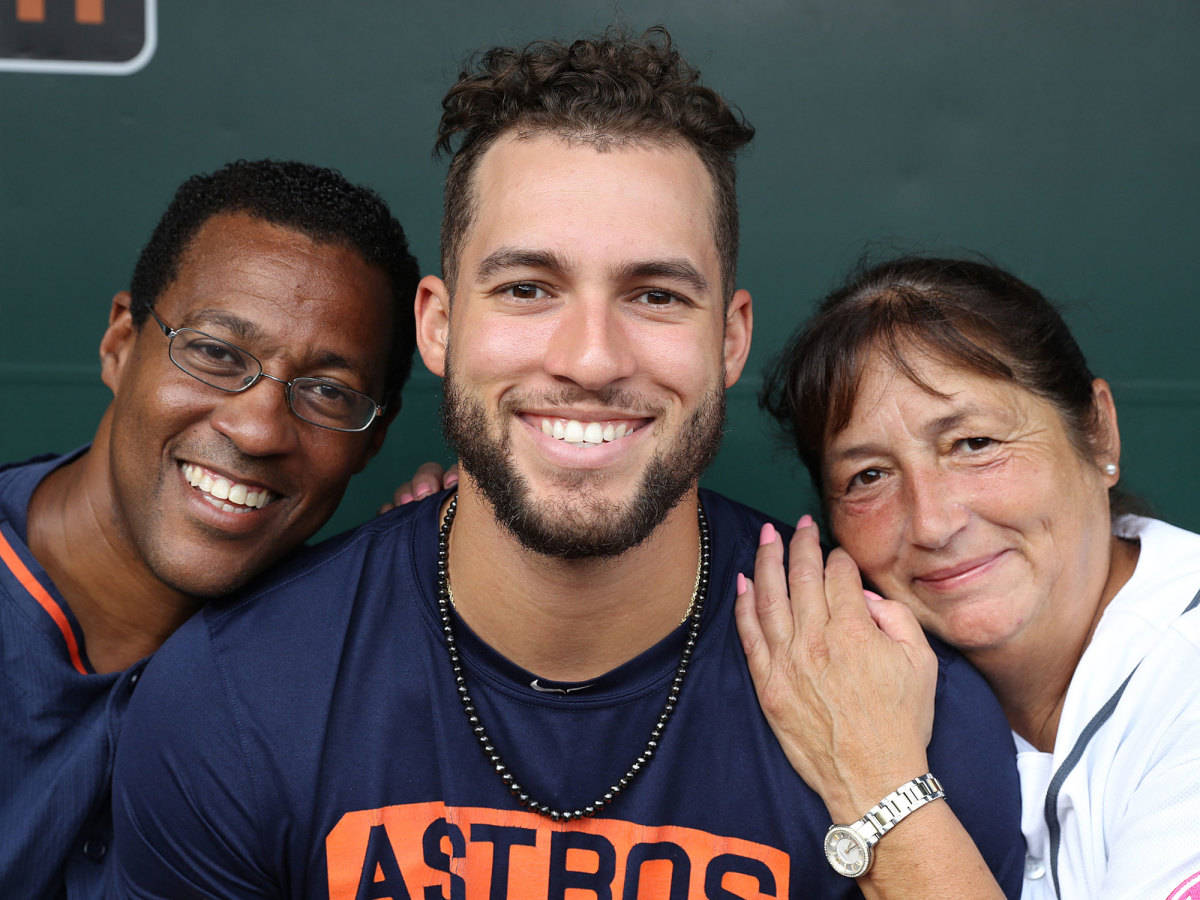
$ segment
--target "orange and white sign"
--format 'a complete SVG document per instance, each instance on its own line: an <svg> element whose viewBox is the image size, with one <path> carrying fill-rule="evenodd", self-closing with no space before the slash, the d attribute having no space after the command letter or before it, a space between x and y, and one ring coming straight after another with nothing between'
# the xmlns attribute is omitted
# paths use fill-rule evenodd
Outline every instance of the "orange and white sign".
<svg viewBox="0 0 1200 900"><path fill-rule="evenodd" d="M143 68L154 54L157 40L157 0L8 0L0 5L0 71L82 74L130 74Z"/></svg>

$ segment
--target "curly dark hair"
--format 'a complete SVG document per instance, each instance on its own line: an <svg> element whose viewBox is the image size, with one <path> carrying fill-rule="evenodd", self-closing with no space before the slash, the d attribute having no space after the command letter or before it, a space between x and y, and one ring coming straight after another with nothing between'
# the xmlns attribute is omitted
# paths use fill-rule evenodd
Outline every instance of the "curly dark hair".
<svg viewBox="0 0 1200 900"><path fill-rule="evenodd" d="M943 395L917 375L906 356L924 351L949 364L1024 388L1054 405L1077 452L1085 459L1095 459L1098 419L1092 391L1094 376L1061 314L1041 292L1005 270L985 261L909 256L869 265L863 262L847 281L827 296L811 319L796 331L767 370L759 402L790 437L824 504L824 453L827 440L845 428L851 418L863 371L871 355L880 353L904 375L934 396ZM1109 494L1113 514L1146 511L1143 501L1114 487Z"/></svg>
<svg viewBox="0 0 1200 900"><path fill-rule="evenodd" d="M638 39L612 29L599 38L563 43L540 40L521 49L498 47L473 57L445 97L435 152L450 153L455 135L463 135L446 179L441 244L443 274L453 291L457 274L457 260L476 206L471 177L481 158L500 135L513 130L555 133L600 147L632 141L683 142L695 150L713 179L715 191L714 234L720 257L726 299L732 295L736 271L738 227L734 156L755 134L740 112L699 81L699 72L682 58L664 27L652 27Z"/></svg>
<svg viewBox="0 0 1200 900"><path fill-rule="evenodd" d="M379 195L369 188L353 185L336 171L299 162L266 159L254 161L237 160L210 174L193 175L180 186L137 260L131 283L131 313L134 324L140 328L162 292L176 279L181 260L194 236L209 219L220 213L241 213L301 232L314 240L350 248L388 276L394 304L393 335L383 402L395 411L400 392L410 373L415 342L415 328L411 305L420 276L417 261L410 252L403 229Z"/></svg>

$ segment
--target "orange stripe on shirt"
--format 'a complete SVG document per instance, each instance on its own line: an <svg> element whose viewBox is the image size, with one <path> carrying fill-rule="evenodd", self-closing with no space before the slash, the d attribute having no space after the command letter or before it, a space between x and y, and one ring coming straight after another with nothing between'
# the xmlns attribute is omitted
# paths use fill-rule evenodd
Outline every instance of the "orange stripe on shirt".
<svg viewBox="0 0 1200 900"><path fill-rule="evenodd" d="M61 632L65 641L73 667L80 673L85 675L89 674L82 661L78 644L64 611L32 574L0 532L0 558L22 585L50 616Z"/></svg>

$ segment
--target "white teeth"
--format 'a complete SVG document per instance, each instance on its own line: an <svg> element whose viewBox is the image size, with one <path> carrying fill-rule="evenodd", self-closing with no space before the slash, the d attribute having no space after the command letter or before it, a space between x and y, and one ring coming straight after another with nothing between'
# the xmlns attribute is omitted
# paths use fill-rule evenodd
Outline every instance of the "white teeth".
<svg viewBox="0 0 1200 900"><path fill-rule="evenodd" d="M599 445L606 442L612 442L634 432L635 428L622 423L616 423L584 422L577 420L553 419L542 418L541 429L544 434L575 445Z"/></svg>
<svg viewBox="0 0 1200 900"><path fill-rule="evenodd" d="M181 469L187 482L192 486L212 498L213 505L227 512L245 513L252 509L261 509L274 498L271 492L264 489L254 489L244 484L233 482L222 476L215 476L198 466L191 464L182 464Z"/></svg>

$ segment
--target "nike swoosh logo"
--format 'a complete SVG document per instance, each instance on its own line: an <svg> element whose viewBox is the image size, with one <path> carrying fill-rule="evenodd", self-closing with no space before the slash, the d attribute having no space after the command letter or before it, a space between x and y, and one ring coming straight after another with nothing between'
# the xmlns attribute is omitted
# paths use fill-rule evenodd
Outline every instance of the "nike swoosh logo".
<svg viewBox="0 0 1200 900"><path fill-rule="evenodd" d="M568 688L550 687L541 685L538 678L534 678L530 683L530 687L536 691L544 693L553 693L568 694L585 690L593 686L594 683L589 683L584 685Z"/></svg>

